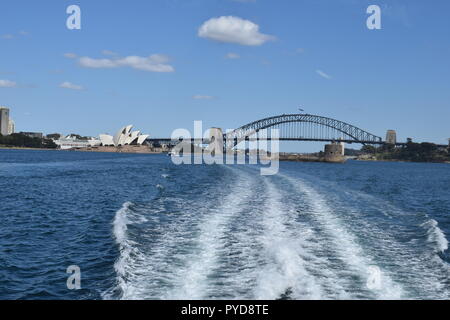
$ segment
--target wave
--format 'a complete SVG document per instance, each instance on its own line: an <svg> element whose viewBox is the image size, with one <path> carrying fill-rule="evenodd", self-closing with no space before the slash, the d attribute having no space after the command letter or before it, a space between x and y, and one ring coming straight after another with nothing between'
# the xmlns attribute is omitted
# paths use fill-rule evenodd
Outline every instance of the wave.
<svg viewBox="0 0 450 320"><path fill-rule="evenodd" d="M438 227L438 223L435 219L431 219L421 225L422 227L426 229L427 233L427 241L435 246L436 250L441 253L445 252L448 248L448 241L445 236L444 232Z"/></svg>
<svg viewBox="0 0 450 320"><path fill-rule="evenodd" d="M435 221L426 218L425 223L418 225L416 221L423 221L425 215L403 210L387 201L355 190L350 190L335 183L314 179L314 190L311 181L287 176L286 178L301 191L305 186L310 189L310 200L315 201L320 205L325 205L320 211L327 217L324 222L328 220L331 230L344 230L343 234L336 236L344 236L360 249L359 253L365 262L364 267L360 269L360 277L365 278L370 281L373 276L373 270L382 271L376 276L381 277L382 290L371 290L375 296L384 299L416 299L420 298L429 299L447 299L450 293L446 285L450 278L450 270L449 266L438 253L446 251L448 247L448 242L444 234ZM363 289L356 298L367 298ZM363 271L368 267L366 278ZM427 232L424 240L422 230ZM333 226L335 222L342 227ZM319 219L312 223L321 223ZM343 243L335 240L332 242ZM425 241L431 245L426 245Z"/></svg>
<svg viewBox="0 0 450 320"><path fill-rule="evenodd" d="M377 297L383 299L400 299L404 294L401 286L393 281L387 272L383 271L370 257L359 243L357 236L347 229L340 219L322 196L306 182L300 179L295 179L285 176L281 176L292 184L297 189L299 193L304 195L306 200L309 204L311 209L309 213L331 238L337 254L340 258L360 280L360 290L370 292ZM381 284L378 288L368 285L373 275L373 269L379 270L378 277Z"/></svg>
<svg viewBox="0 0 450 320"><path fill-rule="evenodd" d="M123 247L126 242L127 238L126 237L127 226L129 222L128 218L127 217L127 213L129 209L132 204L131 202L127 202L122 205L122 207L116 213L113 224L113 232L115 237L116 243Z"/></svg>
<svg viewBox="0 0 450 320"><path fill-rule="evenodd" d="M116 279L117 283L116 287L103 293L102 295L104 299L114 299L118 295L122 297L125 296L129 296L132 288L128 286L126 280L128 276L130 267L132 266L136 256L140 254L135 242L129 239L127 232L129 225L135 222L133 219L132 210L133 202L125 202L120 209L116 212L113 223L113 232L116 242L119 246L119 257L114 266L116 274ZM146 218L140 217L138 221L143 222ZM117 295L116 292L120 292Z"/></svg>
<svg viewBox="0 0 450 320"><path fill-rule="evenodd" d="M389 299L446 297L449 292L444 286L448 279L449 269L429 256L448 250L448 241L435 220L404 211L387 202L357 191L341 188L337 196L336 187L303 177L293 177L281 174L273 177L261 177L255 168L220 166L217 170L227 170L223 180L212 182L205 180L209 188L218 188L198 196L174 195L170 193L149 204L139 205L127 202L116 213L113 224L114 236L121 253L115 265L118 286L115 295L104 296L125 299ZM147 218L152 222L143 225ZM424 245L425 240L432 245Z"/></svg>
<svg viewBox="0 0 450 320"><path fill-rule="evenodd" d="M263 267L258 272L258 278L256 287L254 289L254 296L258 299L278 299L284 296L287 298L310 299L319 299L323 297L322 289L317 280L311 273L307 271L305 266L307 263L303 257L305 253L302 236L298 234L293 234L292 228L288 226L289 222L287 217L288 213L282 205L280 194L272 183L267 178L265 180L268 197L265 214L259 218L263 220L264 230L259 240L264 244L264 252L265 262Z"/></svg>
<svg viewBox="0 0 450 320"><path fill-rule="evenodd" d="M227 232L230 224L238 215L245 204L246 200L252 196L252 178L241 174L235 175L234 170L227 167L223 167L232 171L234 178L230 190L233 191L215 204L213 200L208 203L207 211L199 225L197 237L194 241L194 247L192 252L181 258L183 261L182 267L172 271L180 276L174 280L174 288L165 294L163 298L170 299L202 299L209 298L217 295L215 283L211 280L215 277L215 271L222 266L220 261L227 245ZM224 292L227 289L222 288Z"/></svg>

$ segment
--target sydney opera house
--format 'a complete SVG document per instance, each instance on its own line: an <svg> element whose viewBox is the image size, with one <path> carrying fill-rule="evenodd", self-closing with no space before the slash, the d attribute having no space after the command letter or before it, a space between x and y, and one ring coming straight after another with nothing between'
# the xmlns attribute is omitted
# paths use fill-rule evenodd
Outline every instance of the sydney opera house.
<svg viewBox="0 0 450 320"><path fill-rule="evenodd" d="M117 132L115 136L105 134L101 134L99 137L102 145L105 146L116 146L114 147L129 145L142 145L150 135L141 135L140 131L131 131L134 126L130 125L123 128Z"/></svg>

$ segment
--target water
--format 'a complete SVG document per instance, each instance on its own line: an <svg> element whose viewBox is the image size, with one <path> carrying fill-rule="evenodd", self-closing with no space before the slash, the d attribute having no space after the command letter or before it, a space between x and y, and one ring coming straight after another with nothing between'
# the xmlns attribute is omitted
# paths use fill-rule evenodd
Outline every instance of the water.
<svg viewBox="0 0 450 320"><path fill-rule="evenodd" d="M282 163L279 175L268 177L259 176L259 168L250 166L174 166L167 156L0 150L0 299L450 299L450 258L447 239L450 232L450 165L405 163L352 162L342 165L315 163ZM81 267L81 290L68 290L66 268L72 265Z"/></svg>

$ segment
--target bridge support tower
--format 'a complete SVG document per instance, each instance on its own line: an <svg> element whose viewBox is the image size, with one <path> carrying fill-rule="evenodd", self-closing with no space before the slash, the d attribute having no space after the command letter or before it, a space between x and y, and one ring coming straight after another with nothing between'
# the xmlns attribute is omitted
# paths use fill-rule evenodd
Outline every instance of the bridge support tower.
<svg viewBox="0 0 450 320"><path fill-rule="evenodd" d="M386 139L386 143L388 144L395 145L397 142L397 134L395 130L388 130L387 132Z"/></svg>
<svg viewBox="0 0 450 320"><path fill-rule="evenodd" d="M212 151L213 155L222 155L224 152L224 147L223 130L220 128L211 128L209 131L209 136L210 144L208 148L208 149Z"/></svg>

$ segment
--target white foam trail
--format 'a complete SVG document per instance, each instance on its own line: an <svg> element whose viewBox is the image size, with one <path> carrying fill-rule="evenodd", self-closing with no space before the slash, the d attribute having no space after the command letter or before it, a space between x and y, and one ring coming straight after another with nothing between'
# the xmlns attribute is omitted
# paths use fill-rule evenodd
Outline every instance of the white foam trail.
<svg viewBox="0 0 450 320"><path fill-rule="evenodd" d="M375 288L367 286L361 290L370 290L377 297L381 299L400 299L404 293L400 286L394 282L387 274L368 257L364 254L364 250L357 242L355 237L346 229L338 218L333 214L333 210L329 207L323 197L305 182L301 180L283 176L286 179L302 193L306 195L312 209L311 213L326 230L335 241L337 253L343 261L368 284L372 275L370 271L376 268L381 271L379 272L381 286Z"/></svg>
<svg viewBox="0 0 450 320"><path fill-rule="evenodd" d="M239 213L241 207L252 193L251 183L255 180L249 175L244 175L240 172L230 194L225 197L217 206L212 205L209 214L205 215L205 219L200 227L196 250L191 254L183 257L186 261L185 265L176 273L181 276L176 281L175 288L163 296L166 299L187 299L194 300L207 298L214 291L214 287L210 282L208 278L213 270L219 266L218 258L223 250L226 232L231 219Z"/></svg>
<svg viewBox="0 0 450 320"><path fill-rule="evenodd" d="M428 242L434 244L435 244L437 251L442 253L448 250L448 241L445 236L445 235L442 230L438 227L438 223L435 219L430 219L430 220L426 222L421 225L422 227L426 228L428 237L427 238Z"/></svg>
<svg viewBox="0 0 450 320"><path fill-rule="evenodd" d="M127 202L122 205L122 208L117 211L114 219L113 226L113 231L116 241L117 244L122 245L127 242L126 241L126 237L127 225L129 221L127 217L127 212L132 204L131 202Z"/></svg>
<svg viewBox="0 0 450 320"><path fill-rule="evenodd" d="M417 255L413 248L409 252L407 244L398 243L395 237L391 237L382 227L362 219L364 210L347 205L332 192L325 197L318 193L310 182L282 175L261 178L257 173L253 174L240 169L225 167L233 176L231 190L222 200L215 204L207 198L201 202L181 198L176 206L186 210L174 222L164 226L164 231L150 247L144 242L138 244L129 239L134 237L132 226L143 221L143 214L127 202L115 214L113 232L120 249L120 256L114 267L117 275L118 286L122 292L121 299L202 299L206 298L275 299L286 293L294 299L367 298L396 299L414 297L440 297L448 297L448 291L445 286L448 280L447 267L439 274L439 261L434 262L430 258L440 258L434 253L448 251L448 241L435 220L429 220L421 225L427 233L427 240L436 251L430 256ZM242 218L245 225L254 218L247 231L244 226L231 240L228 233L231 225L244 211L249 217ZM381 270L380 286L367 286L374 270L381 269L375 261L385 261L390 264L389 271ZM400 209L393 210L367 198L367 205L396 215ZM358 242L366 235L379 244L365 248ZM306 218L299 218L297 200L310 208L300 213ZM272 182L280 178L288 182L288 190ZM146 216L158 225L159 215ZM392 280L395 274L395 279L401 279L402 287ZM168 209L163 205L156 211L164 212ZM361 197L365 195L349 194L350 198ZM105 299L113 296L104 294ZM259 191L264 195L258 198ZM337 215L342 211L343 217Z"/></svg>
<svg viewBox="0 0 450 320"><path fill-rule="evenodd" d="M302 257L305 253L302 243L302 239L291 235L291 231L286 227L286 213L281 204L281 196L274 186L265 179L269 198L266 211L262 218L265 229L260 240L263 243L265 251L263 255L265 259L265 265L258 273L257 284L254 293L256 299L271 300L280 298L284 294L288 292L297 298L302 299L319 299L323 297L322 289L314 277L306 270L305 263Z"/></svg>
<svg viewBox="0 0 450 320"><path fill-rule="evenodd" d="M128 226L135 223L143 223L148 222L146 218L138 214L134 214L131 209L134 203L129 202L125 202L122 206L116 213L113 223L113 232L116 242L119 246L120 255L114 266L116 273L117 284L116 288L103 294L103 298L108 299L114 298L111 292L118 288L122 291L122 299L127 299L134 295L134 287L128 284L128 280L133 277L133 267L136 262L142 259L143 256L137 247L135 242L128 238Z"/></svg>
<svg viewBox="0 0 450 320"><path fill-rule="evenodd" d="M450 266L437 253L447 251L448 243L445 235L435 222L425 219L426 223L417 226L417 219L423 220L423 215L403 210L382 199L368 194L345 188L341 184L323 180L304 174L308 180L308 185L318 185L325 190L325 196L314 194L323 200L330 215L336 219L358 246L366 264L371 264L366 271L362 268L356 269L342 258L343 250L335 247L339 242L333 232L315 215L309 213L311 209L301 210L302 215L307 219L306 226L313 228L311 238L304 241L304 247L310 254L306 268L314 275L326 292L326 298L337 299L355 298L359 299L376 298L395 299L401 294L401 298L426 299L448 299L450 293L447 284L450 278ZM304 179L297 179L281 174L277 176L283 179L290 178L291 185L296 185L298 192L288 191L283 196L283 204L296 208L295 202L309 204L302 195L301 183ZM394 287L400 288L392 295L383 288L384 292L374 285L379 268L375 265L379 262L387 267L381 273L383 282L387 275ZM421 229L425 230L427 246L423 241ZM405 242L405 232L410 233L411 241ZM364 284L366 277L370 288ZM364 248L360 241L368 244ZM418 232L417 237L411 232ZM322 248L316 245L322 243ZM279 189L283 190L283 183ZM329 252L332 248L336 252ZM322 274L317 275L315 270ZM311 215L312 221L308 221ZM346 298L345 293L350 294Z"/></svg>
<svg viewBox="0 0 450 320"><path fill-rule="evenodd" d="M124 295L129 294L130 288L125 280L127 276L129 264L132 259L131 256L132 252L136 250L133 248L134 242L130 240L127 235L128 225L130 222L128 215L130 211L131 202L125 202L122 206L116 213L113 223L113 233L115 237L116 242L119 246L120 255L114 266L116 272L118 285L116 286L121 289ZM106 292L102 297L106 299L111 299L112 297L110 292Z"/></svg>

